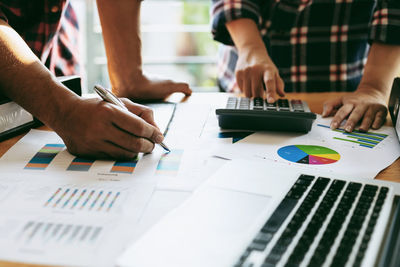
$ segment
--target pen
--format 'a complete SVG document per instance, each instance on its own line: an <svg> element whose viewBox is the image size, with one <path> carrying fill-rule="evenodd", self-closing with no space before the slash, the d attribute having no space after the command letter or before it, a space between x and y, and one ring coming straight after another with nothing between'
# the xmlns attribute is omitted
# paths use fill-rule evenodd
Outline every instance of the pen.
<svg viewBox="0 0 400 267"><path fill-rule="evenodd" d="M128 111L127 107L125 106L121 100L117 97L109 90L98 85L95 85L94 88L95 92L105 101L116 105L122 108L123 109ZM170 149L162 142L158 144L162 147L162 148L168 152L170 152Z"/></svg>

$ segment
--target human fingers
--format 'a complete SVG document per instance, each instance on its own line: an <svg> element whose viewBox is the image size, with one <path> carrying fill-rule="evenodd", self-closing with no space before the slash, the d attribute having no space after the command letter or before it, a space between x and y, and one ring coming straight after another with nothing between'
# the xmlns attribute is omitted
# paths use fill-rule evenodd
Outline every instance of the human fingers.
<svg viewBox="0 0 400 267"><path fill-rule="evenodd" d="M276 77L276 84L277 92L279 96L283 97L285 96L284 87L284 83L282 79L277 72Z"/></svg>
<svg viewBox="0 0 400 267"><path fill-rule="evenodd" d="M102 159L133 159L137 154L137 153L124 149L119 146L107 141L103 141L96 143L96 150L88 148L81 149L85 145L77 145L66 143L68 151L73 155L85 158Z"/></svg>
<svg viewBox="0 0 400 267"><path fill-rule="evenodd" d="M144 120L138 116L128 111L121 110L117 110L114 114L112 122L118 127L138 137L143 137L148 139L156 143L161 143L164 138L162 134L159 129Z"/></svg>
<svg viewBox="0 0 400 267"><path fill-rule="evenodd" d="M323 107L322 117L325 117L333 115L338 108L342 105L342 98L334 98L336 99L331 99L327 101L324 102Z"/></svg>
<svg viewBox="0 0 400 267"><path fill-rule="evenodd" d="M151 152L154 148L154 143L144 138L135 136L123 130L116 127L110 128L107 134L107 141L116 145L125 150L130 151L135 153L142 152L147 153Z"/></svg>
<svg viewBox="0 0 400 267"><path fill-rule="evenodd" d="M251 75L251 85L252 97L259 98L264 96L264 91L262 83L262 76L260 76L260 73L256 71L254 71Z"/></svg>
<svg viewBox="0 0 400 267"><path fill-rule="evenodd" d="M352 104L345 104L340 108L332 119L330 127L333 129L334 129L338 128L344 119L350 114L354 107L354 105Z"/></svg>
<svg viewBox="0 0 400 267"><path fill-rule="evenodd" d="M377 110L376 110L371 107L369 107L365 113L363 119L359 128L360 131L364 131L364 132L368 131L372 124L377 112Z"/></svg>
<svg viewBox="0 0 400 267"><path fill-rule="evenodd" d="M357 105L351 112L344 126L345 131L350 132L352 132L353 131L356 124L362 119L365 114L366 116L367 106L365 105Z"/></svg>
<svg viewBox="0 0 400 267"><path fill-rule="evenodd" d="M246 97L252 97L251 79L251 71L248 69L247 68L244 72L244 76L242 80L243 90L244 93Z"/></svg>
<svg viewBox="0 0 400 267"><path fill-rule="evenodd" d="M274 76L270 71L266 71L265 73L264 71L264 76L263 78L266 89L266 91L267 99L268 103L272 103L276 101L276 85L275 81Z"/></svg>
<svg viewBox="0 0 400 267"><path fill-rule="evenodd" d="M106 155L106 159L110 159L125 160L134 159L137 155L137 153L132 151L127 150L119 146L118 145L108 141L105 141L103 146L103 150L97 158L102 158L101 155Z"/></svg>
<svg viewBox="0 0 400 267"><path fill-rule="evenodd" d="M170 82L168 85L168 89L167 87L168 94L170 94L178 92L184 93L186 96L190 96L192 93L192 91L187 83L178 83L171 81Z"/></svg>
<svg viewBox="0 0 400 267"><path fill-rule="evenodd" d="M236 81L238 86L240 90L244 93L244 75L242 70L238 70L240 71L236 71Z"/></svg>
<svg viewBox="0 0 400 267"><path fill-rule="evenodd" d="M129 111L135 114L145 120L145 121L158 128L158 127L155 122L154 117L154 113L152 109L146 106L132 102L132 101L126 98L120 98L120 99L125 105L128 109Z"/></svg>
<svg viewBox="0 0 400 267"><path fill-rule="evenodd" d="M372 125L373 130L374 129L378 129L382 126L385 121L385 119L387 115L387 110L386 108L382 108L376 113L374 121Z"/></svg>

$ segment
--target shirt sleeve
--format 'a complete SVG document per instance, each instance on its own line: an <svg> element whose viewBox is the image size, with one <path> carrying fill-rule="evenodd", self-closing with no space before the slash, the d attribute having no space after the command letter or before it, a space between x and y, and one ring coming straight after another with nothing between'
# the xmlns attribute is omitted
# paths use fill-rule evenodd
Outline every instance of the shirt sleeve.
<svg viewBox="0 0 400 267"><path fill-rule="evenodd" d="M260 27L262 19L260 12L260 0L212 0L211 15L212 13L212 33L214 40L215 40L228 45L233 45L233 41L227 29L225 23L242 18L246 18L251 19Z"/></svg>
<svg viewBox="0 0 400 267"><path fill-rule="evenodd" d="M394 45L400 45L400 0L379 0L373 14L371 29L369 39L370 42L377 42Z"/></svg>

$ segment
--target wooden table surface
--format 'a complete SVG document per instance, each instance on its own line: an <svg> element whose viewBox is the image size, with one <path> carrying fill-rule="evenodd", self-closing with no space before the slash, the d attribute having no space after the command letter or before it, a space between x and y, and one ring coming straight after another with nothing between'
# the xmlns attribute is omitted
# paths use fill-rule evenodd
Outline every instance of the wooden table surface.
<svg viewBox="0 0 400 267"><path fill-rule="evenodd" d="M322 103L326 100L335 97L343 96L348 93L289 93L285 96L290 99L299 99L307 101L308 104L312 112L320 114L322 113ZM206 103L211 99L216 98L227 97L223 94L219 93L194 93L191 97L185 98L180 95L175 95L171 96L169 100L175 102L202 103ZM379 179L391 181L400 182L400 157L391 165L382 171L377 175L376 179ZM24 136L22 135L10 139L2 142L0 142L0 157L20 139ZM43 265L36 265L21 263L15 263L0 261L0 267L18 267L39 266ZM391 125L389 117L388 118L386 124ZM43 126L38 129L45 129L49 130L47 127Z"/></svg>

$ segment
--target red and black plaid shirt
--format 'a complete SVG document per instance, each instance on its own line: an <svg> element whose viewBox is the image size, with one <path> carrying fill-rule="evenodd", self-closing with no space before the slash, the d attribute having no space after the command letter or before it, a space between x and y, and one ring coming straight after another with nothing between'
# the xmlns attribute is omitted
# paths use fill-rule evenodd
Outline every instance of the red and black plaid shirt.
<svg viewBox="0 0 400 267"><path fill-rule="evenodd" d="M213 0L212 11L213 15L212 28L214 39L224 44L220 51L219 71L218 75L220 87L225 90L234 90L237 86L235 80L235 69L238 56L232 40L225 24L230 21L242 18L252 19L257 25L270 56L278 68L281 76L285 83L285 91L289 92L336 91L355 91L361 79L371 42L378 42L400 46L400 0Z"/></svg>
<svg viewBox="0 0 400 267"><path fill-rule="evenodd" d="M79 56L78 49L78 25L75 13L71 5L68 0L27 0L23 1L19 0L0 0L0 18L6 21L13 29L17 31L40 60L57 76L79 74L79 67L78 60Z"/></svg>

